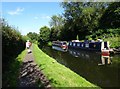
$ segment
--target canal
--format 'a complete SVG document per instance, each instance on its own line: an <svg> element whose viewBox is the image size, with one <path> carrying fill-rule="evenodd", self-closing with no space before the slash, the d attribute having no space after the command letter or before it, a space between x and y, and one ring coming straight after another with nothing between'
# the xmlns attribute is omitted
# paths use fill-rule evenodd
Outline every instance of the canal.
<svg viewBox="0 0 120 89"><path fill-rule="evenodd" d="M120 67L120 55L114 55L107 57L101 56L101 54L99 53L87 51L80 50L70 49L66 52L62 51L60 51L53 49L50 47L44 47L42 48L43 52L44 52L48 55L53 58L58 62L61 64L65 65L65 66L73 71L84 78L90 82L95 84L103 88L104 87L120 87L120 75L119 77L120 71L119 73Z"/></svg>

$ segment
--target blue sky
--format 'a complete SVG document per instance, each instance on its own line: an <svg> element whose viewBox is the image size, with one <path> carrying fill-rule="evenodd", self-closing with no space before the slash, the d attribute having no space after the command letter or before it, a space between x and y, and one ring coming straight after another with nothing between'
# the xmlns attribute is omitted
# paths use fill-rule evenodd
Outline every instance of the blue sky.
<svg viewBox="0 0 120 89"><path fill-rule="evenodd" d="M64 10L60 5L60 2L3 2L2 5L2 17L6 19L9 25L10 25L17 28L18 26L18 30L22 33L20 34L25 35L29 32L34 32L39 33L39 29L44 26L49 26L50 18L51 16L61 14L65 11Z"/></svg>

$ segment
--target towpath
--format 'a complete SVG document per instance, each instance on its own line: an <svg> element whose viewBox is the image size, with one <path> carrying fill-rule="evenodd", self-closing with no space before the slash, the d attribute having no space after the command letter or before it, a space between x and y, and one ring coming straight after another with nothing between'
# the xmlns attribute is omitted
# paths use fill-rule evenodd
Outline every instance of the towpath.
<svg viewBox="0 0 120 89"><path fill-rule="evenodd" d="M45 76L41 71L37 65L34 61L34 58L32 52L30 53L26 53L26 55L21 66L20 70L19 81L18 80L19 84L18 88L19 86L19 88L24 87L32 87L37 88L41 87L45 89L52 89L52 88L49 81L48 80ZM30 49L32 50L33 48L33 44Z"/></svg>

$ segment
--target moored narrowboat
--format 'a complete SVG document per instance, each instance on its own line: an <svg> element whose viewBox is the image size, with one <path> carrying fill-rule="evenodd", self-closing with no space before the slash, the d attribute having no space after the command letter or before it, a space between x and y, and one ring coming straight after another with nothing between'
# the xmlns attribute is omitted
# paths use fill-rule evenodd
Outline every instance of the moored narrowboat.
<svg viewBox="0 0 120 89"><path fill-rule="evenodd" d="M107 41L108 42L98 41L87 41L81 42L77 40L78 41L74 40L73 41L69 41L68 44L68 48L75 48L79 49L90 50L95 51L102 52L103 56L105 53L105 55L109 55L110 51L109 42Z"/></svg>
<svg viewBox="0 0 120 89"><path fill-rule="evenodd" d="M53 41L52 44L52 46L60 47L61 49L66 50L68 49L68 46L66 41Z"/></svg>

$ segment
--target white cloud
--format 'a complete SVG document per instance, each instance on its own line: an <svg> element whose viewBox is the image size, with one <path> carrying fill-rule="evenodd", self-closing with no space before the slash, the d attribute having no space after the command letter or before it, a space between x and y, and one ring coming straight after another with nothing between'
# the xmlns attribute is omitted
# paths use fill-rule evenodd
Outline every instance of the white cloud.
<svg viewBox="0 0 120 89"><path fill-rule="evenodd" d="M50 19L50 16L46 15L42 15L38 16L35 16L34 18L35 20L42 19Z"/></svg>
<svg viewBox="0 0 120 89"><path fill-rule="evenodd" d="M14 11L9 11L8 14L13 15L17 15L22 14L20 13L24 11L24 8L18 8Z"/></svg>
<svg viewBox="0 0 120 89"><path fill-rule="evenodd" d="M35 16L34 18L35 20L42 19L50 19L50 16L46 15L42 15L38 16Z"/></svg>
<svg viewBox="0 0 120 89"><path fill-rule="evenodd" d="M50 19L50 16L41 16L42 19Z"/></svg>

